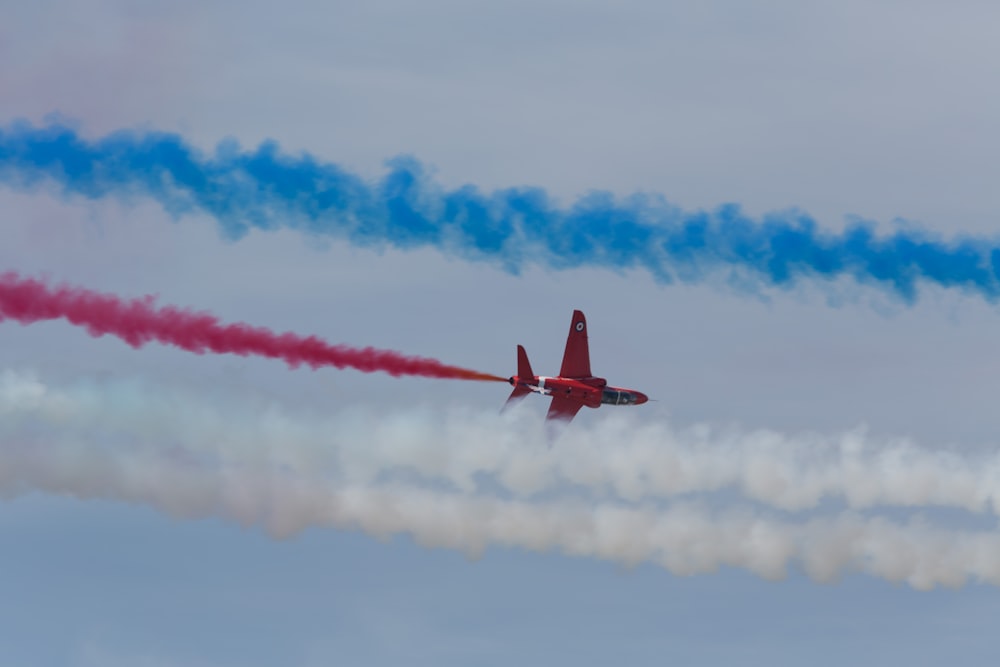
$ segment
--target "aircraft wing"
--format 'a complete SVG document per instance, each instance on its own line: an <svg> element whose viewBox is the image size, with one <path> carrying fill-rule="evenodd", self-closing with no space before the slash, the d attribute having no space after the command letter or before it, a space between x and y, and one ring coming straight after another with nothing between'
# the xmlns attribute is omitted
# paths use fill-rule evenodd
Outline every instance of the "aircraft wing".
<svg viewBox="0 0 1000 667"><path fill-rule="evenodd" d="M561 420L567 423L572 420L583 406L581 402L561 397L562 396L554 396L547 414L546 420Z"/></svg>
<svg viewBox="0 0 1000 667"><path fill-rule="evenodd" d="M592 377L589 356L589 349L586 320L581 310L575 310L572 319L560 372L560 377L573 378Z"/></svg>

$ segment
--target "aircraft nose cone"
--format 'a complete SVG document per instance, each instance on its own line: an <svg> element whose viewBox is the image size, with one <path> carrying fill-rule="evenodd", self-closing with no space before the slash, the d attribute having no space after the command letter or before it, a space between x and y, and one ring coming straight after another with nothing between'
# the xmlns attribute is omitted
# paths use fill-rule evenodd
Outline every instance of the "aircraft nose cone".
<svg viewBox="0 0 1000 667"><path fill-rule="evenodd" d="M644 394L640 392L633 392L636 398L635 403L637 405L646 403L648 401L648 397Z"/></svg>

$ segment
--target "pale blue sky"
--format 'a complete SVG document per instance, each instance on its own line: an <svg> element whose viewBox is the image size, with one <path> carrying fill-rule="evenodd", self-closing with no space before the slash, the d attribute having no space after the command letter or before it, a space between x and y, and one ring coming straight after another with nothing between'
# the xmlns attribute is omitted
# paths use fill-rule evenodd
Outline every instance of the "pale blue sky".
<svg viewBox="0 0 1000 667"><path fill-rule="evenodd" d="M267 137L376 177L385 159L408 153L433 166L444 185L539 185L566 201L591 189L658 192L687 209L737 201L754 213L800 206L833 230L850 214L876 220L886 229L899 216L944 234L994 233L1000 212L995 163L1000 148L997 31L1000 9L990 3L745 3L451 2L369 3L5 3L0 33L0 123L62 113L92 136L124 127L178 131L206 149L228 136L250 146ZM383 542L359 532L316 527L280 542L222 519L181 520L144 506L32 492L0 502L0 651L9 665L376 665L627 664L985 664L996 652L997 588L981 584L923 593L861 573L819 585L794 568L786 581L769 582L739 568L682 578L650 564L631 569L604 561L496 547L472 562L458 551L419 548L406 536ZM0 267L128 295L158 293L163 301L211 310L224 318L320 335L333 341L394 348L506 375L513 371L515 344L525 344L537 372L556 372L571 311L588 313L594 371L660 399L635 414L640 422L838 433L865 425L874 436L908 436L923 446L982 454L996 448L1000 323L994 307L957 293L929 288L914 307L848 282L746 296L721 285L663 287L644 275L530 270L519 277L424 250L375 252L280 232L223 242L211 221L194 215L174 222L152 203L85 202L0 188ZM267 397L278 405L322 412L358 405L380 410L420 406L493 410L506 399L506 388L328 371L291 371L274 362L192 355L154 346L138 352L56 322L26 328L0 325L0 369L30 370L54 385L88 378L138 380L235 404ZM886 517L924 516L947 525L996 525L990 515L892 508ZM587 430L608 417L605 410L583 412L574 426ZM709 501L743 508L747 501L723 492ZM839 510L835 503L796 516L802 520ZM542 419L543 401L524 406Z"/></svg>

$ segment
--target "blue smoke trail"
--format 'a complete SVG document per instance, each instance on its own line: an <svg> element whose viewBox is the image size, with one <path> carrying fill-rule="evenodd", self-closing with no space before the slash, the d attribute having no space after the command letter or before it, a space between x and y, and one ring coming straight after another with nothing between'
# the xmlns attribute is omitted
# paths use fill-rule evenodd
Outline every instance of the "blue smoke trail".
<svg viewBox="0 0 1000 667"><path fill-rule="evenodd" d="M755 221L731 203L711 212L684 212L655 194L618 198L602 192L586 195L568 208L558 208L540 188L512 188L484 194L471 185L448 191L433 183L417 160L399 157L387 163L388 174L372 183L331 163L318 161L308 154L288 155L271 141L247 152L231 141L220 144L213 155L205 155L172 133L120 131L90 142L70 127L55 123L40 128L21 121L0 129L0 181L26 190L54 181L67 193L92 198L143 195L156 199L173 215L199 210L217 218L225 236L237 240L252 228L292 227L313 234L344 238L358 245L430 246L466 259L494 262L513 274L530 264L551 268L602 267L614 270L646 269L660 282L696 282L723 268L747 281L788 287L803 277L830 279L849 275L861 283L878 284L912 303L919 281L970 291L993 301L1000 295L1000 246L996 241L967 237L948 242L925 232L904 229L879 237L870 223L855 223L840 233L823 232L805 213L772 214Z"/></svg>

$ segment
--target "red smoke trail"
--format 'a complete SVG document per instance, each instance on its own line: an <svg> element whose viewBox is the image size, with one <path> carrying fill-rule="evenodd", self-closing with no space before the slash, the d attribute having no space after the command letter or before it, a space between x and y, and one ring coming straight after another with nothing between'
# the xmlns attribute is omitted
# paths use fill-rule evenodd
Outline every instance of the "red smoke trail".
<svg viewBox="0 0 1000 667"><path fill-rule="evenodd" d="M207 352L262 356L283 360L293 368L303 364L316 368L325 366L348 367L365 372L382 371L394 376L409 375L440 378L507 381L500 377L444 364L434 359L407 356L391 351L329 344L314 336L304 337L289 333L277 334L265 328L241 324L220 324L215 316L170 306L156 307L152 296L130 300L75 287L61 286L53 288L41 281L22 278L14 273L0 274L0 321L10 319L26 324L45 320L64 319L75 325L84 327L92 336L115 335L136 349L153 340L200 354Z"/></svg>

